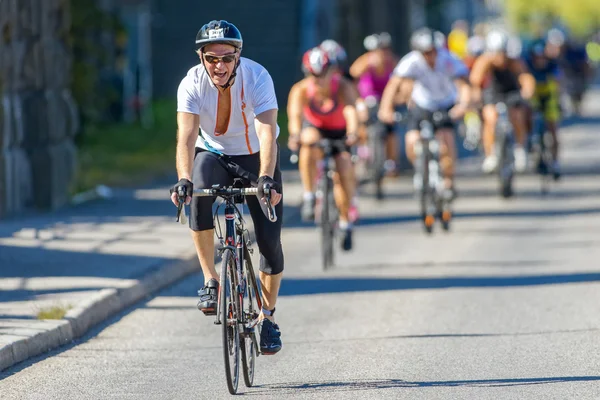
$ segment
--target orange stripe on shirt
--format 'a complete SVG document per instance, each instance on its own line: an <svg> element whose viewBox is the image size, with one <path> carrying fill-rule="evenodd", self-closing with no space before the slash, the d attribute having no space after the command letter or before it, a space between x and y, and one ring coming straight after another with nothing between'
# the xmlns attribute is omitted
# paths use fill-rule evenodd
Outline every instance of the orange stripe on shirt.
<svg viewBox="0 0 600 400"><path fill-rule="evenodd" d="M247 147L250 155L251 153L252 155L252 149L250 144L249 135L249 127L246 116L244 111L246 107L246 105L244 101L244 89L242 84L241 94L242 114L244 124L245 128L245 136Z"/></svg>

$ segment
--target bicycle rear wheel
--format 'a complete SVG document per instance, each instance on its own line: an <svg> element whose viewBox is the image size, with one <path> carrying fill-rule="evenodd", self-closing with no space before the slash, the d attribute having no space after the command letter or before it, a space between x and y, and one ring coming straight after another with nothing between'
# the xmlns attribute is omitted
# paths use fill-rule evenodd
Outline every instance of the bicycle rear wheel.
<svg viewBox="0 0 600 400"><path fill-rule="evenodd" d="M238 387L239 378L240 340L238 318L238 299L235 258L233 252L229 249L224 250L222 258L220 292L220 317L222 328L223 349L225 370L228 389L231 394L236 394Z"/></svg>

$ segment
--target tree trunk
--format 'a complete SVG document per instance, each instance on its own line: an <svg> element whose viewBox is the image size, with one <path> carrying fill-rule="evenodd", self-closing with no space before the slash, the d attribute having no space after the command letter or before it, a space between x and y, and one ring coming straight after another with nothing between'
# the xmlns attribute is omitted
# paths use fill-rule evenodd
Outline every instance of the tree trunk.
<svg viewBox="0 0 600 400"><path fill-rule="evenodd" d="M70 183L75 169L75 153L73 137L78 128L77 115L69 87L71 82L71 50L68 42L70 27L69 4L67 0L2 0L0 4L0 64L0 95L2 99L0 120L0 216L18 213L28 206L35 206L45 209L54 209L67 203Z"/></svg>

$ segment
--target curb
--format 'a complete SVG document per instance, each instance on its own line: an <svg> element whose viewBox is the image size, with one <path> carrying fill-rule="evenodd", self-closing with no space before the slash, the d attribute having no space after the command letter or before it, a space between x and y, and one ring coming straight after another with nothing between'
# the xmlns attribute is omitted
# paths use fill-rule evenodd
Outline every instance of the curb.
<svg viewBox="0 0 600 400"><path fill-rule="evenodd" d="M11 343L0 348L0 372L21 362L69 343L87 333L90 329L147 296L178 281L188 275L200 269L195 254L191 259L169 262L155 271L145 276L130 287L119 289L111 288L103 289L99 291L73 309L69 310L63 319L58 321L55 327L32 336Z"/></svg>
<svg viewBox="0 0 600 400"><path fill-rule="evenodd" d="M64 318L56 321L56 326L48 330L37 333L33 336L18 340L0 347L0 372L26 360L65 345L86 334L90 329L148 296L200 270L195 251L192 256L184 260L170 261L144 276L132 286L118 289L114 288L108 288L100 290L74 308L68 311ZM291 219L295 219L300 213L299 209L294 209L293 212L288 212L284 218L284 224ZM215 246L215 263L219 260Z"/></svg>

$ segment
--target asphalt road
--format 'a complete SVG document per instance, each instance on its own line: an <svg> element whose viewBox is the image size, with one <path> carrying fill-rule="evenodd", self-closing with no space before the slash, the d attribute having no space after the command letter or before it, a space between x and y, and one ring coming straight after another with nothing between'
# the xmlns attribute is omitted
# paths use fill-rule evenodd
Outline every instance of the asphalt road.
<svg viewBox="0 0 600 400"><path fill-rule="evenodd" d="M517 197L506 202L497 196L495 179L481 176L474 161L462 162L452 232L445 234L439 228L431 238L424 234L417 217L417 205L406 177L388 186L391 195L381 204L364 194L360 200L362 220L356 231L354 252L337 255L338 266L326 273L320 271L318 238L313 227L298 224L285 229L286 271L277 313L285 348L276 356L258 358L256 386L247 390L240 382L240 391L253 398L513 399L596 399L600 397L600 190L600 120L595 119L563 129L565 178L543 199L539 194L539 179L534 176L518 176ZM195 293L202 277L195 275L113 319L74 344L6 371L0 378L0 399L212 399L229 397L224 376L219 327L195 309Z"/></svg>

